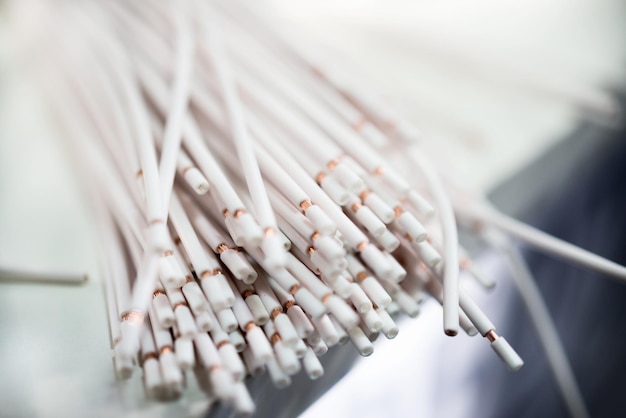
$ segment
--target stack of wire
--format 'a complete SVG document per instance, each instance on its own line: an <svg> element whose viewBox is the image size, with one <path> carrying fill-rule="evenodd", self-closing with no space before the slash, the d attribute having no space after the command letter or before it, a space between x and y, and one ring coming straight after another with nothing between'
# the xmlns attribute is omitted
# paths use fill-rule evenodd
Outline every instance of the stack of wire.
<svg viewBox="0 0 626 418"><path fill-rule="evenodd" d="M373 341L381 334L392 339L399 331L394 319L400 312L414 318L428 295L443 305L443 329L446 335L481 333L510 370L519 370L523 362L459 282L459 269L466 270L486 288L494 284L474 267L458 241L457 220L499 248L508 248L507 233L575 262L624 278L623 268L512 220L438 173L436 166L420 149L418 131L361 82L303 42L259 20L237 2L127 2L56 2L47 9L51 29L37 54L40 85L65 133L69 150L91 198L98 225L115 372L119 378L129 378L139 363L147 396L162 399L181 397L188 374L194 374L203 390L243 414L251 414L255 407L243 381L265 371L277 387L290 385L290 377L303 369L312 380L324 375L319 357L336 344L352 343L361 356L373 353ZM392 162L381 156L387 149L401 155Z"/></svg>

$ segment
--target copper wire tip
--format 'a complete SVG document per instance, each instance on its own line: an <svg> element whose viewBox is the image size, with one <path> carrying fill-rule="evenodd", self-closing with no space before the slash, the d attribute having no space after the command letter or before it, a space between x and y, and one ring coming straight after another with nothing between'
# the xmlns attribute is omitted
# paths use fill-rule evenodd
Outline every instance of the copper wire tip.
<svg viewBox="0 0 626 418"><path fill-rule="evenodd" d="M367 198L371 193L372 192L368 189L365 189L364 191L359 194L359 198L363 201L365 201Z"/></svg>
<svg viewBox="0 0 626 418"><path fill-rule="evenodd" d="M338 157L332 160L327 163L327 167L331 170L333 170L339 163L341 159L341 157Z"/></svg>
<svg viewBox="0 0 626 418"><path fill-rule="evenodd" d="M325 304L329 299L332 295L332 293L327 293L329 294L325 294L321 299L322 303L324 303Z"/></svg>
<svg viewBox="0 0 626 418"><path fill-rule="evenodd" d="M361 252L362 251L367 247L368 243L367 241L363 241L357 245L357 251Z"/></svg>
<svg viewBox="0 0 626 418"><path fill-rule="evenodd" d="M384 172L384 168L382 166L377 168L376 168L373 173L377 176L382 176Z"/></svg>
<svg viewBox="0 0 626 418"><path fill-rule="evenodd" d="M164 346L160 349L160 354L171 353L175 352L174 351L172 346L168 345Z"/></svg>
<svg viewBox="0 0 626 418"><path fill-rule="evenodd" d="M308 208L312 206L312 203L308 200L304 200L298 204L302 212L305 213Z"/></svg>
<svg viewBox="0 0 626 418"><path fill-rule="evenodd" d="M201 279L205 279L211 276L213 276L212 275L211 271L207 270L203 272L202 272L200 276Z"/></svg>
<svg viewBox="0 0 626 418"><path fill-rule="evenodd" d="M287 300L283 305L283 309L286 311L290 308L294 306L295 306L295 301L291 300Z"/></svg>
<svg viewBox="0 0 626 418"><path fill-rule="evenodd" d="M274 308L270 313L270 317L271 319L275 319L278 315L283 313L282 307L276 307L278 308Z"/></svg>
<svg viewBox="0 0 626 418"><path fill-rule="evenodd" d="M487 338L489 342L493 342L497 339L499 338L494 329L491 330L490 330L485 334L485 338Z"/></svg>
<svg viewBox="0 0 626 418"><path fill-rule="evenodd" d="M122 322L123 321L129 321L138 324L143 322L144 320L144 313L138 310L132 310L122 313L120 317Z"/></svg>
<svg viewBox="0 0 626 418"><path fill-rule="evenodd" d="M158 354L155 352L149 352L145 354L144 355L142 361L145 362L150 359L153 359L158 360Z"/></svg>
<svg viewBox="0 0 626 418"><path fill-rule="evenodd" d="M324 179L326 176L327 175L323 172L319 172L315 177L315 179L316 183L321 184L321 183Z"/></svg>
<svg viewBox="0 0 626 418"><path fill-rule="evenodd" d="M136 174L137 179L138 178L142 178L143 174L143 172L140 168Z"/></svg>
<svg viewBox="0 0 626 418"><path fill-rule="evenodd" d="M394 210L394 213L395 217L399 217L400 216L404 213L404 209L401 206L397 205L399 206L395 206L393 210Z"/></svg>
<svg viewBox="0 0 626 418"><path fill-rule="evenodd" d="M244 326L244 330L246 333L249 332L256 327L256 324L254 322L250 321Z"/></svg>
<svg viewBox="0 0 626 418"><path fill-rule="evenodd" d="M281 338L278 332L275 332L270 338L270 340L272 344L273 345L281 341Z"/></svg>
<svg viewBox="0 0 626 418"><path fill-rule="evenodd" d="M296 285L291 286L289 290L289 294L290 292L293 296L294 295L300 290L300 285L298 284L294 284Z"/></svg>
<svg viewBox="0 0 626 418"><path fill-rule="evenodd" d="M216 344L216 348L219 349L227 344L231 343L230 342L229 340L225 339Z"/></svg>
<svg viewBox="0 0 626 418"><path fill-rule="evenodd" d="M245 299L255 294L254 291L253 291L249 289L245 289L241 294L242 298Z"/></svg>
<svg viewBox="0 0 626 418"><path fill-rule="evenodd" d="M359 203L355 203L351 206L351 210L356 213L357 211L358 213L359 209L363 206Z"/></svg>
<svg viewBox="0 0 626 418"><path fill-rule="evenodd" d="M174 311L178 308L182 306L187 306L186 302L182 301L175 303L172 308Z"/></svg>
<svg viewBox="0 0 626 418"><path fill-rule="evenodd" d="M321 235L319 231L315 231L311 236L310 238L313 242L314 241L321 236Z"/></svg>
<svg viewBox="0 0 626 418"><path fill-rule="evenodd" d="M155 298L160 295L164 295L166 293L161 289L156 289L153 293L153 298Z"/></svg>
<svg viewBox="0 0 626 418"><path fill-rule="evenodd" d="M224 217L226 218L230 216L231 215L229 210L228 209L224 209L223 212L222 211Z"/></svg>
<svg viewBox="0 0 626 418"><path fill-rule="evenodd" d="M164 256L166 257L173 256L174 254L172 250L167 250L164 252Z"/></svg>
<svg viewBox="0 0 626 418"><path fill-rule="evenodd" d="M472 262L468 257L464 257L460 259L459 266L463 269L467 269L471 267L472 263Z"/></svg>
<svg viewBox="0 0 626 418"><path fill-rule="evenodd" d="M448 330L444 330L445 335L453 337L457 335L459 333L455 330L447 329Z"/></svg>
<svg viewBox="0 0 626 418"><path fill-rule="evenodd" d="M358 273L357 273L355 277L356 281L360 283L365 280L368 276L367 272L366 271L362 271Z"/></svg>
<svg viewBox="0 0 626 418"><path fill-rule="evenodd" d="M316 249L312 246L307 249L307 252L309 256L310 256L316 252Z"/></svg>
<svg viewBox="0 0 626 418"><path fill-rule="evenodd" d="M236 219L242 216L245 212L243 209L237 209L234 213L234 218Z"/></svg>
<svg viewBox="0 0 626 418"><path fill-rule="evenodd" d="M228 250L228 246L225 243L221 243L216 247L216 251L220 254L221 254L227 250Z"/></svg>
<svg viewBox="0 0 626 418"><path fill-rule="evenodd" d="M270 227L267 227L264 231L264 233L266 237L270 237L274 235L275 233L275 232L274 228Z"/></svg>

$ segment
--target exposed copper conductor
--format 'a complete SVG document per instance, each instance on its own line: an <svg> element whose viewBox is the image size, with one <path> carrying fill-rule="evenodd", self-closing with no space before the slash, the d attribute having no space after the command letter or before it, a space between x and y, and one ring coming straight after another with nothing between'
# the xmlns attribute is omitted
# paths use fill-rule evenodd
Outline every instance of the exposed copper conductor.
<svg viewBox="0 0 626 418"><path fill-rule="evenodd" d="M359 194L359 198L363 201L365 201L367 198L371 193L372 192L368 189L365 189L364 191Z"/></svg>
<svg viewBox="0 0 626 418"><path fill-rule="evenodd" d="M399 205L394 207L394 214L396 218L401 216L404 212L404 209L400 206Z"/></svg>
<svg viewBox="0 0 626 418"><path fill-rule="evenodd" d="M230 343L230 341L225 339L221 341L216 345L217 350L218 349L219 349L225 345Z"/></svg>
<svg viewBox="0 0 626 418"><path fill-rule="evenodd" d="M372 303L372 308L373 310L377 310L378 309L378 305L377 305L374 303Z"/></svg>
<svg viewBox="0 0 626 418"><path fill-rule="evenodd" d="M472 262L468 257L464 257L460 260L459 264L462 269L467 269L471 267L472 263Z"/></svg>
<svg viewBox="0 0 626 418"><path fill-rule="evenodd" d="M367 272L366 271L362 271L358 273L357 273L355 277L357 281L359 283L366 279L368 276Z"/></svg>
<svg viewBox="0 0 626 418"><path fill-rule="evenodd" d="M274 235L275 233L275 232L274 228L270 227L268 227L264 230L265 236L270 237Z"/></svg>
<svg viewBox="0 0 626 418"><path fill-rule="evenodd" d="M142 323L144 320L144 313L138 310L132 310L127 312L122 313L121 318L122 321L128 321L136 323Z"/></svg>
<svg viewBox="0 0 626 418"><path fill-rule="evenodd" d="M312 246L307 249L307 252L309 255L310 256L316 252L316 249Z"/></svg>
<svg viewBox="0 0 626 418"><path fill-rule="evenodd" d="M405 236L406 239L411 242L412 240L413 242L413 237L408 233L406 233Z"/></svg>
<svg viewBox="0 0 626 418"><path fill-rule="evenodd" d="M321 298L322 303L326 303L328 300L332 295L333 294L329 293L325 295Z"/></svg>
<svg viewBox="0 0 626 418"><path fill-rule="evenodd" d="M231 215L229 210L228 209L224 209L223 212L223 216L226 218L230 216Z"/></svg>
<svg viewBox="0 0 626 418"><path fill-rule="evenodd" d="M145 362L148 360L153 359L158 360L158 356L156 352L149 352L145 354L144 354L143 358L143 362Z"/></svg>
<svg viewBox="0 0 626 418"><path fill-rule="evenodd" d="M351 210L354 212L358 212L358 211L361 207L362 206L359 202L355 203L351 206Z"/></svg>
<svg viewBox="0 0 626 418"><path fill-rule="evenodd" d="M138 178L141 178L143 176L143 172L140 168L136 174L137 179Z"/></svg>
<svg viewBox="0 0 626 418"><path fill-rule="evenodd" d="M154 219L150 221L149 224L152 225L162 224L163 222L163 220L161 219Z"/></svg>
<svg viewBox="0 0 626 418"><path fill-rule="evenodd" d="M182 175L184 176L187 172L188 171L194 167L192 166L189 166L185 167L182 171Z"/></svg>
<svg viewBox="0 0 626 418"><path fill-rule="evenodd" d="M186 277L185 275L185 283L189 283L193 281L193 278L191 276L187 275Z"/></svg>
<svg viewBox="0 0 626 418"><path fill-rule="evenodd" d="M165 292L161 289L156 289L153 293L153 298L155 298L160 295L165 295Z"/></svg>
<svg viewBox="0 0 626 418"><path fill-rule="evenodd" d="M444 333L448 336L456 336L458 332L454 330L445 330Z"/></svg>
<svg viewBox="0 0 626 418"><path fill-rule="evenodd" d="M494 329L490 329L485 335L485 336L490 342L494 342L497 338L498 340L498 336L496 333Z"/></svg>
<svg viewBox="0 0 626 418"><path fill-rule="evenodd" d="M311 236L310 238L313 242L314 241L318 238L319 238L321 234L320 235L319 231L315 231Z"/></svg>
<svg viewBox="0 0 626 418"><path fill-rule="evenodd" d="M327 163L327 167L331 170L333 170L339 163L341 159L341 157L339 157L337 158L332 160Z"/></svg>
<svg viewBox="0 0 626 418"><path fill-rule="evenodd" d="M250 289L246 289L241 293L242 297L243 298L245 299L250 296L254 295L254 291L253 291Z"/></svg>
<svg viewBox="0 0 626 418"><path fill-rule="evenodd" d="M357 121L352 124L353 129L357 132L360 132L365 125L367 121L366 118L362 117L360 117Z"/></svg>
<svg viewBox="0 0 626 418"><path fill-rule="evenodd" d="M321 184L321 183L324 179L326 176L327 175L323 172L319 172L315 177L315 179L316 183Z"/></svg>
<svg viewBox="0 0 626 418"><path fill-rule="evenodd" d="M380 167L378 167L374 170L374 174L377 176L382 176L383 172L384 174L384 169L381 165Z"/></svg>
<svg viewBox="0 0 626 418"><path fill-rule="evenodd" d="M237 209L234 213L234 218L236 218L236 219L242 216L245 212L243 209Z"/></svg>
<svg viewBox="0 0 626 418"><path fill-rule="evenodd" d="M270 313L270 317L271 319L275 319L278 315L283 313L282 308L278 307L276 308L274 308Z"/></svg>
<svg viewBox="0 0 626 418"><path fill-rule="evenodd" d="M277 342L281 341L281 338L277 331L270 337L270 340L272 344L276 344Z"/></svg>
<svg viewBox="0 0 626 418"><path fill-rule="evenodd" d="M212 275L211 271L207 270L203 272L202 272L200 276L201 279L205 279L211 276L213 276Z"/></svg>
<svg viewBox="0 0 626 418"><path fill-rule="evenodd" d="M290 287L289 292L290 293L293 295L295 295L300 289L300 285L298 284L294 284L294 285Z"/></svg>
<svg viewBox="0 0 626 418"><path fill-rule="evenodd" d="M303 213L311 206L312 206L312 203L308 200L304 200L298 204Z"/></svg>
<svg viewBox="0 0 626 418"><path fill-rule="evenodd" d="M291 300L287 300L283 305L283 309L286 311L290 308L294 306L295 306L295 301Z"/></svg>
<svg viewBox="0 0 626 418"><path fill-rule="evenodd" d="M186 302L182 301L180 301L173 305L172 309L175 311L178 307L185 306L187 306Z"/></svg>
<svg viewBox="0 0 626 418"><path fill-rule="evenodd" d="M211 273L213 274L211 275L217 275L222 274L222 270L218 268L214 269Z"/></svg>
<svg viewBox="0 0 626 418"><path fill-rule="evenodd" d="M164 346L160 349L160 354L171 353L175 352L174 351L172 346L168 345Z"/></svg>
<svg viewBox="0 0 626 418"><path fill-rule="evenodd" d="M252 329L256 327L256 324L252 321L250 321L244 326L244 330L246 333L251 331Z"/></svg>
<svg viewBox="0 0 626 418"><path fill-rule="evenodd" d="M181 237L176 236L174 239L175 246L176 245L180 245L182 242L180 238Z"/></svg>
<svg viewBox="0 0 626 418"><path fill-rule="evenodd" d="M228 250L228 246L225 243L221 243L216 247L216 251L220 254L221 254L227 250Z"/></svg>
<svg viewBox="0 0 626 418"><path fill-rule="evenodd" d="M367 247L368 243L367 241L363 241L357 245L357 251L361 252L362 251Z"/></svg>
<svg viewBox="0 0 626 418"><path fill-rule="evenodd" d="M166 257L173 256L174 254L172 250L168 250L164 252L164 256Z"/></svg>

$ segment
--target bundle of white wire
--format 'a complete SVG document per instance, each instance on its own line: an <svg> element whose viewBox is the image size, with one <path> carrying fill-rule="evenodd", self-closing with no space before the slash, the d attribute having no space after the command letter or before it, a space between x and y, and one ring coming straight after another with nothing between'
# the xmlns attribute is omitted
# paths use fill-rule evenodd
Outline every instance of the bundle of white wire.
<svg viewBox="0 0 626 418"><path fill-rule="evenodd" d="M261 22L237 2L186 2L60 2L50 9L50 22L56 22L38 55L42 70L39 80L66 135L81 176L85 179L100 226L106 292L116 373L122 379L130 376L138 359L148 396L165 399L181 396L186 374L194 373L203 389L243 413L252 413L255 408L243 382L246 376L266 372L277 387L286 386L301 367L314 380L324 373L318 358L332 346L350 341L361 355L370 355L377 335L393 338L399 331L392 317L401 312L415 318L426 293L442 303L444 333L454 337L460 327L471 336L479 332L512 371L524 363L459 283L459 268L467 269L486 288L494 284L476 271L459 245L455 217L497 246L508 245L502 231L567 259L624 279L625 268L550 237L500 214L479 197L466 192L438 174L436 166L421 152L416 130L375 95L372 90L300 41ZM408 177L379 155L387 148L404 154L401 162L417 172Z"/></svg>

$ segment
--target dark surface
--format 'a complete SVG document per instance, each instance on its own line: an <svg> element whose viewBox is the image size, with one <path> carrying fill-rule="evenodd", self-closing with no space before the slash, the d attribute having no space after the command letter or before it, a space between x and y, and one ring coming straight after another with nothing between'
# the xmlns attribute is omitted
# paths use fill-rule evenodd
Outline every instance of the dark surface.
<svg viewBox="0 0 626 418"><path fill-rule="evenodd" d="M622 264L626 264L626 130L604 130L591 126L582 126L571 138L553 149L530 167L495 191L492 197L497 206L554 235ZM623 416L626 406L626 324L626 284L564 263L527 249L527 260L553 317L571 363L591 417L610 417ZM507 327L507 338L525 360L525 365L512 380L505 368L493 370L481 383L490 393L491 408L486 410L486 417L563 417L569 415L552 376L537 336L519 297L511 299ZM533 190L534 196L526 196L525 203L516 202L515 195L520 190Z"/></svg>

